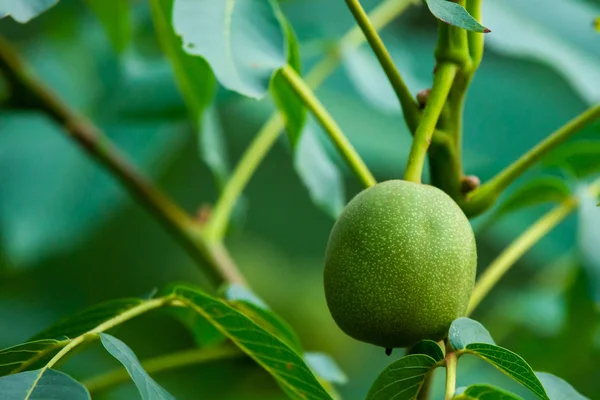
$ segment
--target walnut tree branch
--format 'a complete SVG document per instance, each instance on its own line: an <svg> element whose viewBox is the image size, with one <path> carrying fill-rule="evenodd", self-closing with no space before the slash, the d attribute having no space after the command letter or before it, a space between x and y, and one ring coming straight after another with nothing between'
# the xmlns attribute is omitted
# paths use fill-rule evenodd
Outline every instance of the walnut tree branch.
<svg viewBox="0 0 600 400"><path fill-rule="evenodd" d="M16 107L43 111L64 128L64 133L117 179L141 205L145 207L184 247L192 258L204 267L203 271L215 286L224 282L245 284L244 279L222 245L208 242L202 237L199 225L171 199L159 189L128 160L100 129L95 126L91 121L74 110L54 93L51 89L34 75L5 38L0 37L0 68L10 83L12 95L11 104Z"/></svg>

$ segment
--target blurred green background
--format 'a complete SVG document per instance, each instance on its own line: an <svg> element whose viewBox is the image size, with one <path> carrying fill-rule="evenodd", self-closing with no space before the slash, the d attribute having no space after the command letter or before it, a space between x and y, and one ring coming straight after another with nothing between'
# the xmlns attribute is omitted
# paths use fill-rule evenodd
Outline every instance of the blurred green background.
<svg viewBox="0 0 600 400"><path fill-rule="evenodd" d="M56 320L105 299L145 295L173 281L205 282L197 267L149 214L135 204L113 179L94 164L42 114L3 108L0 114L0 348L18 344ZM82 1L61 0L58 5L26 26L7 19L0 20L0 33L11 41L40 77L73 106L90 117L174 198L191 213L214 201L218 193L213 176L201 160L199 141L173 79L171 70L156 41L147 1L130 1L132 40L124 51L116 53L99 19ZM485 0L484 22L490 28L484 60L467 98L464 153L466 172L488 179L538 141L600 99L600 38L591 23L600 12L600 2L577 0ZM349 377L349 383L338 388L345 399L363 399L377 374L401 352L386 357L383 350L349 339L336 327L326 307L321 280L323 255L333 219L314 205L295 170L286 136L264 161L246 191L245 202L227 244L254 291L296 328L306 349L331 353ZM520 353L536 370L556 373L589 398L600 398L600 255L581 251L580 242L600 244L600 210L586 206L529 252L490 295L473 317L485 324L499 344ZM367 47L363 47L343 64L317 92L380 181L401 176L411 140L390 88ZM157 376L158 382L180 399L285 399L270 377L249 360L225 361ZM414 93L430 85L437 25L425 7L412 7L381 33ZM342 0L285 0L280 5L299 36L306 71L353 25ZM231 166L274 109L271 99L255 101L221 90L215 103L212 128L222 133ZM119 329L118 336L132 347L141 359L194 345L190 334L175 321L160 313L141 317ZM480 271L549 206L542 206L515 213L489 226L485 216L473 221L478 237ZM467 356L460 362L458 386L479 382L493 383L526 397L530 395L499 372ZM79 380L118 366L112 358L94 345L68 361L64 369ZM101 399L132 399L138 396L131 383L94 397ZM361 188L341 164L348 198ZM580 134L576 140L600 140L600 122ZM539 165L522 180L549 172ZM365 8L371 9L379 1L363 1ZM597 221L581 229L580 220ZM438 378L434 398L440 398Z"/></svg>

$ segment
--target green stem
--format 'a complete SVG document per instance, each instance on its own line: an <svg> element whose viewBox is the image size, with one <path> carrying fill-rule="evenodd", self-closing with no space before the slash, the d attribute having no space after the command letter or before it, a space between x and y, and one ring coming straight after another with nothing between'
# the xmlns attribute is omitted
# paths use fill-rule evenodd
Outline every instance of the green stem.
<svg viewBox="0 0 600 400"><path fill-rule="evenodd" d="M483 299L496 284L523 255L575 210L578 203L574 198L570 198L558 206L547 213L531 226L493 261L481 276L476 284L472 294L467 313L469 316Z"/></svg>
<svg viewBox="0 0 600 400"><path fill-rule="evenodd" d="M50 346L46 347L40 351L34 356L30 358L26 361L20 364L14 369L10 370L9 374L15 374L29 369L33 365L55 351L63 348L70 343L71 339L65 339L60 341L59 341Z"/></svg>
<svg viewBox="0 0 600 400"><path fill-rule="evenodd" d="M445 400L451 400L454 396L456 388L456 376L457 358L455 353L452 352L447 355L446 360L446 383Z"/></svg>
<svg viewBox="0 0 600 400"><path fill-rule="evenodd" d="M497 283L523 255L566 218L579 206L579 199L576 197L570 197L541 217L503 251L489 266L478 280L473 291L468 308L467 315L470 315L490 291ZM588 186L588 193L593 198L600 196L600 178Z"/></svg>
<svg viewBox="0 0 600 400"><path fill-rule="evenodd" d="M72 339L53 357L40 370L35 381L31 386L32 388L36 386L37 381L41 378L46 370L51 368L76 347L86 342L94 340L98 337L98 333L104 332L131 319L149 311L162 307L168 304L173 300L171 296L149 300L142 303L102 323L91 330L77 337Z"/></svg>
<svg viewBox="0 0 600 400"><path fill-rule="evenodd" d="M456 64L459 68L437 127L447 133L449 140L441 141L433 141L428 153L430 170L431 184L443 190L458 202L462 202L464 196L462 181L464 177L462 159L463 122L465 98L472 78L480 63L483 54L484 34L468 31L440 22L438 26L438 41L436 49L436 59L438 63L449 62ZM466 8L476 19L480 19L481 13L481 0L457 0L456 3Z"/></svg>
<svg viewBox="0 0 600 400"><path fill-rule="evenodd" d="M226 232L231 213L240 195L262 160L266 155L273 145L284 127L283 121L279 114L275 114L265 123L243 155L236 167L235 171L227 182L211 214L210 220L205 227L204 234L209 240L218 242L224 237Z"/></svg>
<svg viewBox="0 0 600 400"><path fill-rule="evenodd" d="M215 286L225 281L243 284L244 281L234 264L221 265L214 256L212 247L198 233L198 225L192 218L161 191L130 162L109 139L90 121L77 113L65 103L47 86L33 75L7 41L0 37L0 70L4 71L14 88L17 96L14 100L17 106L38 109L44 111L65 128L64 133L107 170L175 237L198 263L209 268L203 270Z"/></svg>
<svg viewBox="0 0 600 400"><path fill-rule="evenodd" d="M365 187L370 187L376 184L375 179L354 148L343 133L341 129L307 85L297 73L290 66L285 66L281 71L282 75L286 80L292 89L298 96L319 122L349 166Z"/></svg>
<svg viewBox="0 0 600 400"><path fill-rule="evenodd" d="M385 27L412 4L419 4L421 0L388 0L383 2L372 10L368 15L368 18L376 30L380 30ZM342 39L342 44L346 44L353 47L357 47L364 43L366 38L365 37L360 26L354 26L350 31L346 33Z"/></svg>
<svg viewBox="0 0 600 400"><path fill-rule="evenodd" d="M579 132L590 123L600 117L600 104L598 104L578 116L556 131L547 138L518 159L518 160L506 168L489 181L470 193L464 205L467 216L474 216L479 214L491 206L502 192L516 179L535 163L539 161L542 157Z"/></svg>
<svg viewBox="0 0 600 400"><path fill-rule="evenodd" d="M409 156L406 171L404 176L405 180L419 183L421 182L423 166L427 152L439 118L451 88L458 69L456 65L452 63L440 63L437 68L431 93L419 124L416 131Z"/></svg>
<svg viewBox="0 0 600 400"><path fill-rule="evenodd" d="M345 0L348 6L355 19L362 30L370 46L377 57L387 77L395 91L398 98L404 114L406 122L412 132L414 132L418 123L419 115L418 105L409 90L378 33L376 29L371 22L367 14L362 7L359 0Z"/></svg>
<svg viewBox="0 0 600 400"><path fill-rule="evenodd" d="M484 47L485 35L479 32L467 31L468 39L468 45L472 63L472 67L473 73L479 66L483 57ZM468 0L465 7L471 16L472 16L483 25L481 7L482 0Z"/></svg>
<svg viewBox="0 0 600 400"><path fill-rule="evenodd" d="M455 199L459 199L462 195L461 188L461 183L463 176L461 154L461 150L456 143L456 135L452 135L448 132L443 132L437 131L434 135L428 153L429 168L431 184L439 188Z"/></svg>
<svg viewBox="0 0 600 400"><path fill-rule="evenodd" d="M284 128L284 122L277 113L270 117L257 134L237 165L232 175L226 184L222 194L217 201L213 210L211 218L205 228L204 232L207 239L211 241L221 240L225 233L232 212L236 202L266 154L272 147ZM386 26L416 0L388 0L383 2L368 15L375 29L380 29ZM305 78L306 84L314 90L322 84L335 70L340 64L341 54L339 50L328 52L326 57L314 66L307 74ZM355 26L341 38L339 48L357 47L364 43L365 38L358 26Z"/></svg>
<svg viewBox="0 0 600 400"><path fill-rule="evenodd" d="M182 351L159 356L142 362L142 366L147 373L152 375L183 368L194 365L206 364L215 361L236 358L245 355L242 351L235 347L229 346L218 346L220 347L202 348ZM124 368L119 368L96 377L83 381L82 384L87 388L89 392L95 395L108 390L123 383L127 382L130 378L128 373Z"/></svg>

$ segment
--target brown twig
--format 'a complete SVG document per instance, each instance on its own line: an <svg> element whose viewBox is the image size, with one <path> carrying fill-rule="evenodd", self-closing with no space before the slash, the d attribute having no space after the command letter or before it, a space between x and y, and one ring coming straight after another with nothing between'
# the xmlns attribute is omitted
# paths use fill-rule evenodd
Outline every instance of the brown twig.
<svg viewBox="0 0 600 400"><path fill-rule="evenodd" d="M76 112L64 102L46 85L34 76L12 47L4 38L0 37L0 68L12 86L11 106L33 109L45 112L64 128L65 134L76 143L119 181L141 205L145 207L185 248L191 257L204 267L203 270L214 285L218 285L224 282L241 284L245 285L245 281L223 246L219 243L212 243L203 237L199 224L158 188L131 163L127 158L90 120Z"/></svg>

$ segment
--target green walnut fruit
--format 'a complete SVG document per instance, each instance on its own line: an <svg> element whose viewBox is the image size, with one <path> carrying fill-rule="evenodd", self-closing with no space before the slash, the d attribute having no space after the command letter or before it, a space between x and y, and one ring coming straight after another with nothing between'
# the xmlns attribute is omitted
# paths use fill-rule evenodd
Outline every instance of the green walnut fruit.
<svg viewBox="0 0 600 400"><path fill-rule="evenodd" d="M333 227L327 246L324 275L325 292L328 306L335 321L345 333L356 339L387 348L407 347L423 339L440 340L445 336L452 321L465 314L474 283L477 257L475 239L470 223L458 205L444 192L432 186L397 180L380 183L363 191L350 201Z"/></svg>

